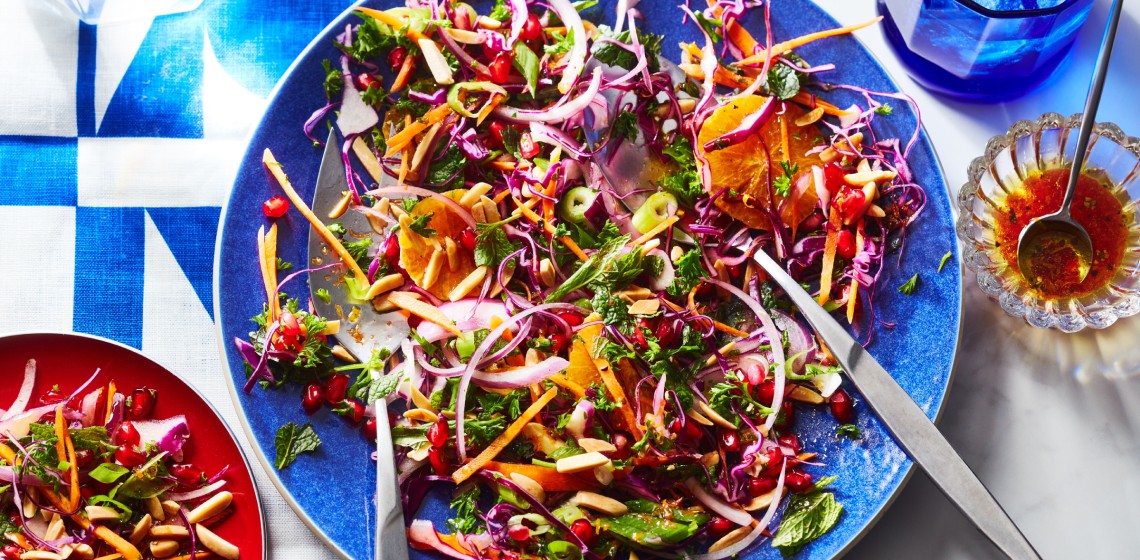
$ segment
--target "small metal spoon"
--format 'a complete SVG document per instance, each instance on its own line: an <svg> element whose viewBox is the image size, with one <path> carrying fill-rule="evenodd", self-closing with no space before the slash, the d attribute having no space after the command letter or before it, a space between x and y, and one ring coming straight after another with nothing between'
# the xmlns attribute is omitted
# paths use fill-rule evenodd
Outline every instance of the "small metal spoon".
<svg viewBox="0 0 1140 560"><path fill-rule="evenodd" d="M1122 9L1122 0L1115 0L1099 53L1096 67L1088 94L1066 192L1060 209L1056 212L1033 219L1021 233L1018 240L1017 257L1020 271L1030 285L1038 286L1041 278L1031 273L1034 260L1042 256L1060 251L1071 251L1077 255L1079 281L1083 281L1090 270L1093 253L1091 240L1085 228L1072 218L1071 206L1078 181L1082 171L1111 56L1112 49Z"/></svg>

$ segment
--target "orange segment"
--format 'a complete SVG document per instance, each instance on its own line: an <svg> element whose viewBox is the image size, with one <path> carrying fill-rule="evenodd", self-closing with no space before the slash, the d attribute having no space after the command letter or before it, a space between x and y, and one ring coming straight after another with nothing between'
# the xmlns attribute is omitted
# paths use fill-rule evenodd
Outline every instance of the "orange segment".
<svg viewBox="0 0 1140 560"><path fill-rule="evenodd" d="M697 148L708 161L712 178L711 195L725 187L749 198L745 200L728 201L723 197L716 199L716 205L731 216L753 228L770 229L770 224L764 209L771 203L768 188L768 158L765 154L765 145L774 167L783 159L800 166L794 179L810 171L811 164L822 165L817 157L804 155L812 148L818 131L812 124L801 128L793 122L805 114L798 105L788 103L777 109L759 133L736 145L706 154L703 145L735 129L747 117L760 109L767 99L754 94L719 108L704 122L698 136ZM781 216L788 225L796 225L807 216L818 202L814 188L808 188L795 205L784 209ZM783 175L779 167L773 179ZM777 197L776 204L783 202L783 197Z"/></svg>
<svg viewBox="0 0 1140 560"><path fill-rule="evenodd" d="M442 202L433 198L424 198L409 212L412 218L430 213L434 213L427 226L436 232L432 239L439 241L442 251L445 237L459 239L462 232L468 228L467 224ZM435 247L430 241L412 232L408 232L401 229L399 233L399 241L401 252L400 263L417 285L422 285L425 271ZM476 268L472 252L459 245L457 265L456 269L449 268L446 258L436 280L428 291L439 298L447 300L449 292L469 275ZM465 191L459 190L448 192L446 196L458 201Z"/></svg>

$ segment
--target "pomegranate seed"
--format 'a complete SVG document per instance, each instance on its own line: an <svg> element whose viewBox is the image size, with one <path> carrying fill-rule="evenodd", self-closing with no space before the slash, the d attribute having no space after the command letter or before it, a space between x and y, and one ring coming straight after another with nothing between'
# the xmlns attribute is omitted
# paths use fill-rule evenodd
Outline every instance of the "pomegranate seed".
<svg viewBox="0 0 1140 560"><path fill-rule="evenodd" d="M363 403L355 399L345 399L338 404L334 411L349 423L353 425L360 425L363 421L366 407Z"/></svg>
<svg viewBox="0 0 1140 560"><path fill-rule="evenodd" d="M18 560L25 550L15 545L6 545L0 550L3 554L5 559L12 560Z"/></svg>
<svg viewBox="0 0 1140 560"><path fill-rule="evenodd" d="M777 478L762 476L760 477L750 479L748 483L748 492L751 497L755 498L766 494L772 491L777 485Z"/></svg>
<svg viewBox="0 0 1140 560"><path fill-rule="evenodd" d="M400 248L397 235L391 235L383 242L382 251L389 265L393 267L399 266L400 256Z"/></svg>
<svg viewBox="0 0 1140 560"><path fill-rule="evenodd" d="M311 414L319 410L325 401L325 391L321 384L317 383L310 383L305 388L302 404L303 409L308 413Z"/></svg>
<svg viewBox="0 0 1140 560"><path fill-rule="evenodd" d="M537 143L533 141L533 139L529 132L525 132L520 135L519 144L519 151L523 158L528 159L534 158L536 156L540 154L540 149Z"/></svg>
<svg viewBox="0 0 1140 560"><path fill-rule="evenodd" d="M829 397L829 407L832 414L840 423L847 424L852 423L855 418L854 404L852 399L843 389L839 389Z"/></svg>
<svg viewBox="0 0 1140 560"><path fill-rule="evenodd" d="M855 216L863 207L866 197L862 190L843 188L836 196L835 203L837 204L841 214L845 218Z"/></svg>
<svg viewBox="0 0 1140 560"><path fill-rule="evenodd" d="M777 420L775 426L781 430L784 431L788 430L794 423L795 417L795 411L793 403L790 400L786 399L782 402L780 414Z"/></svg>
<svg viewBox="0 0 1140 560"><path fill-rule="evenodd" d="M408 53L407 49L401 45L389 52L387 59L389 65L393 71L397 71L404 63Z"/></svg>
<svg viewBox="0 0 1140 560"><path fill-rule="evenodd" d="M114 455L117 462L126 467L131 468L139 466L147 462L147 456L130 446L124 445L117 449Z"/></svg>
<svg viewBox="0 0 1140 560"><path fill-rule="evenodd" d="M552 343L552 352L555 354L561 353L569 344L569 339L563 332L557 332L549 336Z"/></svg>
<svg viewBox="0 0 1140 560"><path fill-rule="evenodd" d="M156 403L157 395L157 390L149 389L144 387L134 390L128 401L128 415L131 420L144 420L150 418Z"/></svg>
<svg viewBox="0 0 1140 560"><path fill-rule="evenodd" d="M591 522L583 518L581 518L574 521L570 528L572 533L585 543L587 546L592 547L596 542L596 532Z"/></svg>
<svg viewBox="0 0 1140 560"><path fill-rule="evenodd" d="M524 41L533 41L542 37L543 33L543 28L538 16L534 14L530 14L518 37Z"/></svg>
<svg viewBox="0 0 1140 560"><path fill-rule="evenodd" d="M294 314L287 310L283 310L280 319L280 327L279 331L284 338L291 338L296 339L302 337L305 333L304 327L298 320Z"/></svg>
<svg viewBox="0 0 1140 560"><path fill-rule="evenodd" d="M790 448L795 454L799 453L801 449L800 443L794 434L788 434L778 438L780 445Z"/></svg>
<svg viewBox="0 0 1140 560"><path fill-rule="evenodd" d="M334 405L338 404L345 399L350 382L349 376L342 373L333 373L326 382L325 389L325 398L328 403Z"/></svg>
<svg viewBox="0 0 1140 560"><path fill-rule="evenodd" d="M355 75L355 80L358 87L361 91L364 91L374 87L378 88L382 87L381 82L372 74L366 72Z"/></svg>
<svg viewBox="0 0 1140 560"><path fill-rule="evenodd" d="M503 132L506 127L502 122L494 121L489 125L489 128L491 135L488 142L494 147L499 148L503 147L504 138L503 137Z"/></svg>
<svg viewBox="0 0 1140 560"><path fill-rule="evenodd" d="M716 516L709 522L707 531L710 536L715 539L718 539L728 534L736 525L725 517Z"/></svg>
<svg viewBox="0 0 1140 560"><path fill-rule="evenodd" d="M769 406L773 403L775 391L775 382L770 380L759 383L757 390L759 403Z"/></svg>
<svg viewBox="0 0 1140 560"><path fill-rule="evenodd" d="M670 347L676 342L677 334L672 321L664 320L658 325L655 331L654 335L658 340L659 344L663 347Z"/></svg>
<svg viewBox="0 0 1140 560"><path fill-rule="evenodd" d="M44 405L55 404L63 401L65 397L59 390L58 386L53 386L53 388L40 397L39 402Z"/></svg>
<svg viewBox="0 0 1140 560"><path fill-rule="evenodd" d="M477 237L474 231L470 228L467 228L460 233L460 244L469 251L474 251L477 245Z"/></svg>
<svg viewBox="0 0 1140 560"><path fill-rule="evenodd" d="M135 446L140 444L141 436L131 421L122 421L112 434L112 442L117 445Z"/></svg>
<svg viewBox="0 0 1140 560"><path fill-rule="evenodd" d="M435 474L439 476L447 476L451 474L450 463L445 451L441 448L437 447L432 447L429 451L429 461Z"/></svg>
<svg viewBox="0 0 1140 560"><path fill-rule="evenodd" d="M442 448L446 446L449 436L449 426L446 418L441 417L438 421L431 426L427 434L427 438L429 442L433 447Z"/></svg>
<svg viewBox="0 0 1140 560"><path fill-rule="evenodd" d="M813 486L812 481L812 475L798 469L790 469L785 476L785 484L792 492L801 493L811 490Z"/></svg>
<svg viewBox="0 0 1140 560"><path fill-rule="evenodd" d="M89 450L76 450L76 462L77 466L81 468L89 466L93 462L94 458L94 453Z"/></svg>
<svg viewBox="0 0 1140 560"><path fill-rule="evenodd" d="M840 190L846 184L844 178L846 173L841 166L831 162L824 167L824 184L826 189L833 194Z"/></svg>
<svg viewBox="0 0 1140 560"><path fill-rule="evenodd" d="M204 473L201 469L189 464L176 464L169 467L169 472L174 477L184 486L191 487L197 487L205 481Z"/></svg>
<svg viewBox="0 0 1140 560"><path fill-rule="evenodd" d="M488 64L489 78L495 83L505 83L509 77L513 60L511 54L505 51L500 53Z"/></svg>
<svg viewBox="0 0 1140 560"><path fill-rule="evenodd" d="M583 319L581 315L570 311L557 312L557 316L568 324L572 327L580 325L583 323Z"/></svg>
<svg viewBox="0 0 1140 560"><path fill-rule="evenodd" d="M285 215L289 207L288 201L282 195L275 195L263 203L262 209L265 216L269 218L279 218Z"/></svg>
<svg viewBox="0 0 1140 560"><path fill-rule="evenodd" d="M531 533L530 529L522 525L516 525L508 528L507 535L513 540L520 543L525 543L530 539Z"/></svg>
<svg viewBox="0 0 1140 560"><path fill-rule="evenodd" d="M760 473L764 476L773 477L778 476L782 466L786 459L786 457L783 452L779 447L772 447L767 450L765 457L766 461L764 467Z"/></svg>
<svg viewBox="0 0 1140 560"><path fill-rule="evenodd" d="M362 433L367 440L371 442L376 442L378 433L378 422L376 418L372 417L365 422L362 428Z"/></svg>
<svg viewBox="0 0 1140 560"><path fill-rule="evenodd" d="M739 451L741 443L738 434L734 431L723 430L720 434L721 443L726 451L732 452Z"/></svg>
<svg viewBox="0 0 1140 560"><path fill-rule="evenodd" d="M836 251L840 257L848 260L852 259L856 255L855 236L850 230L843 229L839 231L837 239Z"/></svg>
<svg viewBox="0 0 1140 560"><path fill-rule="evenodd" d="M638 326L633 329L633 338L635 343L639 350L646 350L648 346L643 332L641 326Z"/></svg>

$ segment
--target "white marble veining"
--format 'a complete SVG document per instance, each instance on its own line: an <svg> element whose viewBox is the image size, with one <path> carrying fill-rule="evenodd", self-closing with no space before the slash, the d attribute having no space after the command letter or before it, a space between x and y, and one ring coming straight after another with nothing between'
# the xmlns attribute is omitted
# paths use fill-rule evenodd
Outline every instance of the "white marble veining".
<svg viewBox="0 0 1140 560"><path fill-rule="evenodd" d="M1035 329L1007 315L980 292L971 273L966 273L964 324L956 372L941 421L942 431L1020 526L1044 558L1131 558L1140 556L1140 415L1131 408L1140 398L1140 319L1123 320L1105 331L1071 335ZM909 79L878 29L860 31L859 38L877 55L904 91L916 98L950 184L952 199L966 179L967 164L981 153L987 140L1020 119L1033 119L1050 110L1067 115L1080 112L1110 3L1098 0L1068 62L1042 88L1018 100L994 105L966 104L930 94ZM859 560L908 558L957 559L1001 558L922 474L917 472L892 507L846 558ZM1140 9L1140 3L1126 2L1113 60L1098 119L1115 122L1131 135L1140 135ZM877 14L874 1L816 0L845 25L865 20Z"/></svg>

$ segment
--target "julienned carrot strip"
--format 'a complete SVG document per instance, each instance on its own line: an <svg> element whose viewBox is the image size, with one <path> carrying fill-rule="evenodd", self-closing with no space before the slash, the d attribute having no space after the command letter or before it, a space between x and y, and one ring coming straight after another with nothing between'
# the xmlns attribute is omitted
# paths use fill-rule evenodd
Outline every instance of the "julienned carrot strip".
<svg viewBox="0 0 1140 560"><path fill-rule="evenodd" d="M321 220L314 214L303 199L297 194L283 170L283 166L275 159L271 151L267 147L263 153L263 163L274 177L293 204L310 223L322 238L333 250L350 270L358 281L367 282L367 276L356 261L348 252L338 238L331 233Z"/></svg>
<svg viewBox="0 0 1140 560"><path fill-rule="evenodd" d="M68 460L70 467L70 488L69 503L73 508L80 503L80 486L76 452L75 452L73 440L70 436L70 432L65 430L66 440L65 439Z"/></svg>
<svg viewBox="0 0 1140 560"><path fill-rule="evenodd" d="M6 445L7 444L0 443L0 459L2 459L9 465L18 466L16 462L16 456L15 451Z"/></svg>
<svg viewBox="0 0 1140 560"><path fill-rule="evenodd" d="M538 224L542 223L546 232L553 237L554 234L554 226L548 221L544 220L526 204L521 203L515 198L516 206L523 215L534 224ZM582 250L569 236L557 238L561 242L582 261L586 261L589 257ZM536 201L538 199L530 199Z"/></svg>
<svg viewBox="0 0 1140 560"><path fill-rule="evenodd" d="M736 63L738 65L746 65L763 63L768 56L769 51L774 56L779 56L801 46L808 44L817 40L851 33L879 22L883 16L879 16L868 21L853 25L812 33L793 39L775 44L771 48L766 50L762 49Z"/></svg>
<svg viewBox="0 0 1140 560"><path fill-rule="evenodd" d="M820 99L816 96L805 92L800 92L791 99L795 102L813 109L818 107L824 109L825 114L833 116L843 116L847 114L847 111Z"/></svg>
<svg viewBox="0 0 1140 560"><path fill-rule="evenodd" d="M483 451L479 455L455 472L452 477L456 484L462 483L492 460L509 444L517 437L525 425L531 421L558 393L557 389L551 388L537 400L518 418Z"/></svg>
<svg viewBox="0 0 1140 560"><path fill-rule="evenodd" d="M502 325L503 321L499 316L494 315L490 318L489 325L491 330L497 329L498 327ZM514 333L509 329L505 329L502 335L503 340L507 342L512 341L514 337Z"/></svg>
<svg viewBox="0 0 1140 560"><path fill-rule="evenodd" d="M57 456L60 463L67 461L66 447L65 440L67 429L63 417L63 405L59 405L56 410L54 428L55 434L57 438L56 445Z"/></svg>
<svg viewBox="0 0 1140 560"><path fill-rule="evenodd" d="M444 314L439 308L418 299L414 296L406 292L395 291L388 294L388 301L394 305L426 320L436 324L457 336L461 336L463 332L458 329L453 321Z"/></svg>
<svg viewBox="0 0 1140 560"><path fill-rule="evenodd" d="M728 38L738 49L744 53L752 53L759 44L745 28L732 20L727 27L727 34ZM717 6L717 0L707 0L709 7L714 8L713 15L716 18L720 18L723 11L721 7Z"/></svg>
<svg viewBox="0 0 1140 560"><path fill-rule="evenodd" d="M117 393L117 388L114 381L110 381L107 386L106 399L106 412L103 421L104 425L109 423L114 411L114 398Z"/></svg>
<svg viewBox="0 0 1140 560"><path fill-rule="evenodd" d="M634 247L638 246L652 239L670 227L678 221L680 217L673 215L661 222L638 238L632 241L630 245Z"/></svg>
<svg viewBox="0 0 1140 560"><path fill-rule="evenodd" d="M640 439L643 433L635 415L634 406L628 400L622 385L613 372L611 364L603 357L597 357L593 356L594 341L601 332L601 326L592 326L582 329L579 333L586 348L590 350L590 357L604 385L618 408L626 427L636 439ZM595 314L586 318L587 322L595 320L599 317Z"/></svg>
<svg viewBox="0 0 1140 560"><path fill-rule="evenodd" d="M827 228L828 230L825 242L825 249L821 268L819 304L824 305L829 300L831 288L831 280L837 248L837 241L839 230L841 226L841 220L838 210L833 207L830 211L829 222Z"/></svg>
<svg viewBox="0 0 1140 560"><path fill-rule="evenodd" d="M407 56L401 66L399 71L394 79L391 91L394 93L398 92L407 85L415 68L415 57Z"/></svg>
<svg viewBox="0 0 1140 560"><path fill-rule="evenodd" d="M452 113L451 108L446 104L442 104L430 110L420 119L413 122L400 131L389 137L387 141L388 145L388 149L385 154L385 157L389 157L406 148L415 136L442 120Z"/></svg>
<svg viewBox="0 0 1140 560"><path fill-rule="evenodd" d="M276 224L273 224L267 234L262 226L258 231L258 247L259 265L270 311L270 320L274 320L279 315L279 302L275 296L276 290L276 241L277 233ZM113 394L109 395L113 399Z"/></svg>
<svg viewBox="0 0 1140 560"><path fill-rule="evenodd" d="M856 309L858 299L859 283L852 279L848 297L849 298L846 312L847 318L849 323L853 323L854 314ZM862 220L860 222L856 232L855 241L855 253L857 254L862 249L864 233Z"/></svg>
<svg viewBox="0 0 1140 560"><path fill-rule="evenodd" d="M558 492L584 490L598 487L597 482L591 478L575 474L559 473L556 469L535 465L490 461L484 466L484 470L496 472L508 476L515 473L528 477L541 485L546 492Z"/></svg>
<svg viewBox="0 0 1140 560"><path fill-rule="evenodd" d="M124 560L142 560L142 555L135 546L106 527L95 525L87 519L84 513L77 513L70 516L73 521L85 529L92 530L94 534L121 555ZM58 509L66 510L64 501L50 488L40 488L40 492Z"/></svg>
<svg viewBox="0 0 1140 560"><path fill-rule="evenodd" d="M743 338L749 337L750 335L740 330L715 320L713 322L715 328L722 332Z"/></svg>
<svg viewBox="0 0 1140 560"><path fill-rule="evenodd" d="M409 21L402 17L394 15L384 11L361 7L356 9L359 12L365 14L394 29L395 31L404 33L410 39L414 42L418 42L421 39L430 39L422 33L414 29L409 25Z"/></svg>

